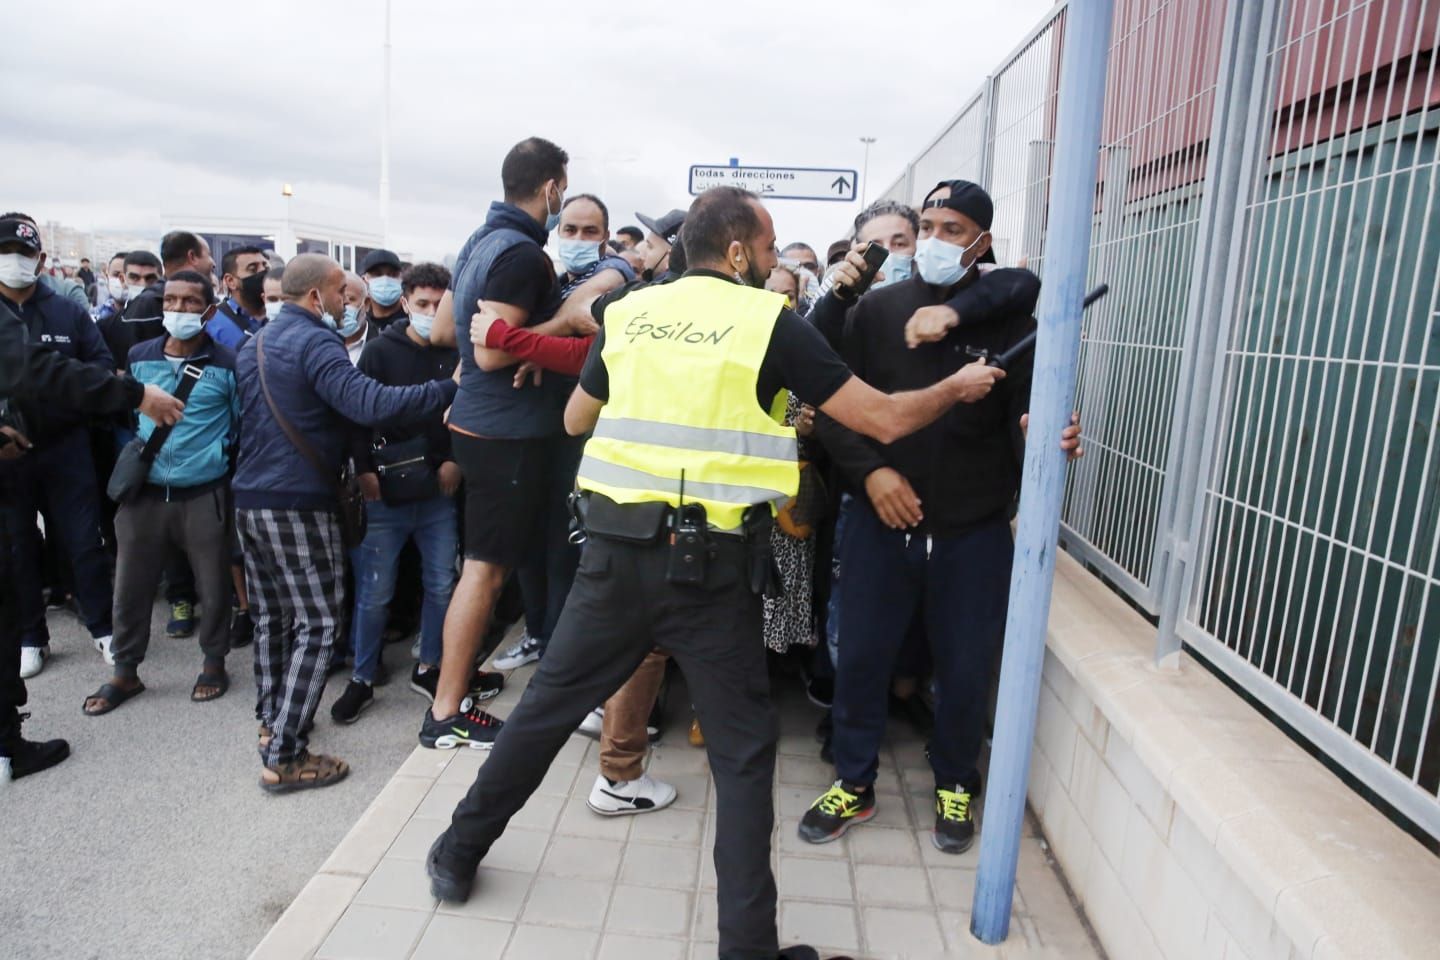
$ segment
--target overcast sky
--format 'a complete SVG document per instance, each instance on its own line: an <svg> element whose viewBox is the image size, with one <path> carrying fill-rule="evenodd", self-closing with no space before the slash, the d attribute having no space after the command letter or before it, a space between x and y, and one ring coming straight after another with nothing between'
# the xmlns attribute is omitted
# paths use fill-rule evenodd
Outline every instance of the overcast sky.
<svg viewBox="0 0 1440 960"><path fill-rule="evenodd" d="M688 204L688 166L698 163L857 168L863 164L862 134L878 138L870 154L869 196L882 192L1052 4L1047 0L793 3L500 3L477 0L393 0L392 50L391 246L427 258L455 251L499 196L499 163L510 144L533 133L554 140L570 152L570 191L596 192L612 206L612 228ZM248 0L240 3L68 0L60 5L6 3L6 55L0 63L0 128L5 190L0 205L80 228L158 233L163 213L186 211L242 216L277 205L282 182L291 182L300 201L373 220L377 207L384 0ZM780 242L802 239L820 248L843 234L859 203L772 201Z"/></svg>

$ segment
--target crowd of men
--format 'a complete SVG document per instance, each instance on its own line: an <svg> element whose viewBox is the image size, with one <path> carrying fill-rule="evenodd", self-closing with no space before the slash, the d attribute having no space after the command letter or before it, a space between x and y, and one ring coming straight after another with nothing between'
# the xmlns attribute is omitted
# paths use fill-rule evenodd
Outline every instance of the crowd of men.
<svg viewBox="0 0 1440 960"><path fill-rule="evenodd" d="M973 182L940 182L918 208L877 201L821 257L805 242L777 248L769 212L749 193L719 187L680 209L614 230L603 198L569 192L566 151L534 137L515 145L501 165L503 192L449 268L374 249L349 272L330 257L233 246L216 259L203 236L176 230L151 251L117 253L100 272L49 268L33 218L17 212L0 216L0 306L17 315L31 342L115 378L125 399L67 405L19 395L0 408L0 501L14 591L5 601L0 688L0 774L25 777L65 759L66 745L19 736L25 681L42 673L49 652L45 608L71 601L104 662L83 713L100 718L140 695L153 608L163 588L169 637L193 638L200 650L191 700L207 703L230 691L235 651L252 646L261 788L275 793L332 786L349 773L344 759L309 749L327 677L346 681L329 709L334 723L354 724L388 678L386 640L416 635L408 686L429 703L415 718L423 747L496 750L428 859L436 896L464 900L478 862L577 727L603 744L589 807L600 816L648 814L674 802L676 789L644 773L647 747L658 735L670 658L679 664L696 715L690 741L708 750L720 802L716 852L722 957L814 956L776 943L769 849L775 734L769 677L794 677L823 712L816 735L837 776L801 820L801 839L824 844L875 815L879 747L892 716L922 730L935 776L934 845L953 855L972 845L988 687L1003 628L1028 397L1028 362L1003 371L983 361L1034 331L1035 275L994 263L991 199ZM508 722L480 709L527 663L538 666ZM793 625L782 644L763 637L778 598ZM496 650L496 637L518 615L526 625L519 643ZM789 542L803 543L805 564L776 569ZM862 254L872 241L886 251L878 273ZM1078 425L1060 443L1077 457Z"/></svg>

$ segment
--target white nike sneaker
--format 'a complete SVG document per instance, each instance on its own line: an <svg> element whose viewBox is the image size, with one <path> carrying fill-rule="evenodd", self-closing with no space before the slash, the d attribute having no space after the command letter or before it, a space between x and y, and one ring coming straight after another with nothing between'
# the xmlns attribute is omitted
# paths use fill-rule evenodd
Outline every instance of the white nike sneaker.
<svg viewBox="0 0 1440 960"><path fill-rule="evenodd" d="M598 774L587 801L587 806L594 812L603 816L616 816L657 811L670 805L676 798L676 791L673 786L643 774L639 779L627 782L623 781L613 782Z"/></svg>
<svg viewBox="0 0 1440 960"><path fill-rule="evenodd" d="M29 679L41 673L50 654L50 650L48 645L36 647L26 646L21 646L19 677L23 679Z"/></svg>
<svg viewBox="0 0 1440 960"><path fill-rule="evenodd" d="M111 648L113 639L113 635L103 635L105 636L91 638L97 651L101 653L104 661L108 665L114 666L115 662Z"/></svg>
<svg viewBox="0 0 1440 960"><path fill-rule="evenodd" d="M577 730L580 734L598 741L602 736L604 708L598 707L591 711L582 721Z"/></svg>
<svg viewBox="0 0 1440 960"><path fill-rule="evenodd" d="M510 671L537 661L541 658L541 649L539 641L531 638L527 634L522 636L521 640L493 660L492 665L494 669L502 671Z"/></svg>

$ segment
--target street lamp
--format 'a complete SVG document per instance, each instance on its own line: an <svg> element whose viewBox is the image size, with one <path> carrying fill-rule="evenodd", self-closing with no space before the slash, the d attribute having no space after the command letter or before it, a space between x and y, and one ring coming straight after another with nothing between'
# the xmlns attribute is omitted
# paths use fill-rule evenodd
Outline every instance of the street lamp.
<svg viewBox="0 0 1440 960"><path fill-rule="evenodd" d="M862 210L866 205L868 197L868 161L870 146L876 142L876 137L863 136L858 139L865 145L864 163L862 170L862 190L861 194Z"/></svg>

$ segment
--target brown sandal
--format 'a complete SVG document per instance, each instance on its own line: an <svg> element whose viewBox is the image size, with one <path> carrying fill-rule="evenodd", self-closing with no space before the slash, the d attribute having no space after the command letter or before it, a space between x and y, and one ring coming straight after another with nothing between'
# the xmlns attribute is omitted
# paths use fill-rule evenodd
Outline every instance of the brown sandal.
<svg viewBox="0 0 1440 960"><path fill-rule="evenodd" d="M327 787L338 783L348 775L350 766L344 761L330 755L314 755L306 751L299 754L292 762L273 767L266 767L259 782L263 790L274 793L279 793ZM273 774L274 780L268 779Z"/></svg>

